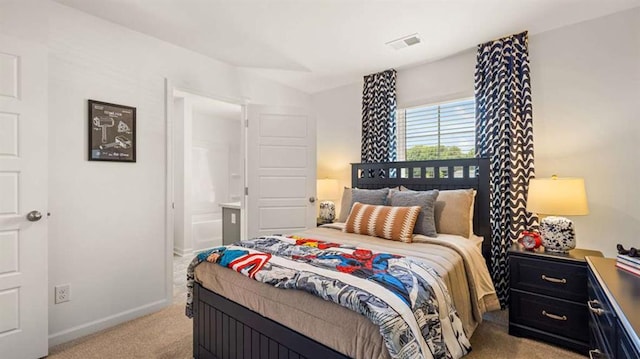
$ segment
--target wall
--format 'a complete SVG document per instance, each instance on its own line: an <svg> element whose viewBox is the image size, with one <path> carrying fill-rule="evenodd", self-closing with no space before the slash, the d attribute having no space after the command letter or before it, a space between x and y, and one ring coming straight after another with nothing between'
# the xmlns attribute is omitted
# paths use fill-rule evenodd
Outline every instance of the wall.
<svg viewBox="0 0 640 359"><path fill-rule="evenodd" d="M317 120L317 178L334 178L339 180L340 187L351 187L351 172L349 164L360 162L361 110L362 84L358 83L315 94L312 97L312 108ZM338 216L340 208L341 201L335 201Z"/></svg>
<svg viewBox="0 0 640 359"><path fill-rule="evenodd" d="M397 82L397 102L398 108L403 108L464 98L474 97L475 49L471 49L441 60L417 67L398 70Z"/></svg>
<svg viewBox="0 0 640 359"><path fill-rule="evenodd" d="M194 112L193 123L193 137L194 145L198 144L214 146L220 146L227 154L227 164L220 168L216 168L217 166L211 168L211 175L216 177L215 182L220 182L224 189L220 196L216 196L215 207L219 210L218 204L220 203L240 201L244 187L240 179L243 161L240 150L241 130L241 111L239 107L237 116L235 115L231 118L221 117L211 114ZM211 150L215 150L212 146Z"/></svg>
<svg viewBox="0 0 640 359"><path fill-rule="evenodd" d="M50 346L150 312L170 304L172 296L170 256L171 248L167 242L165 225L166 161L165 78L169 78L179 88L210 96L277 105L310 106L309 96L261 78L251 76L236 68L49 1L4 1L0 3L0 33L45 45L49 50L49 77L41 83L48 87L50 116L49 137L49 212L49 324ZM86 161L87 99L95 99L137 107L137 163L112 163ZM62 283L71 284L71 302L53 305L53 286Z"/></svg>
<svg viewBox="0 0 640 359"><path fill-rule="evenodd" d="M173 210L174 222L173 231L174 235L173 240L173 253L180 256L190 255L193 253L192 226L187 224L191 224L191 203L190 199L191 169L191 158L192 154L191 150L192 124L192 107L189 98L181 97L173 97L174 105L172 110L174 114L173 121L173 164L174 168L173 183Z"/></svg>
<svg viewBox="0 0 640 359"><path fill-rule="evenodd" d="M174 154L174 228L173 253L182 256L191 256L193 252L217 246L222 244L222 215L219 203L240 201L243 188L242 169L243 162L240 149L241 137L241 106L236 104L237 112L232 118L223 117L230 114L221 115L198 107L199 97L182 93L174 98Z"/></svg>
<svg viewBox="0 0 640 359"><path fill-rule="evenodd" d="M536 173L540 178L552 175L584 177L590 209L589 216L573 217L576 226L578 246L601 250L608 256L615 256L615 243L638 246L640 229L640 159L637 146L640 141L640 123L636 106L640 97L640 7L627 11L534 36L530 39L530 55L532 79Z"/></svg>
<svg viewBox="0 0 640 359"><path fill-rule="evenodd" d="M232 118L226 118L211 114L194 111L193 116L193 180L192 184L193 234L193 243L195 251L222 245L222 214L221 203L236 202L240 201L243 187L241 173L243 162L240 149L241 131L241 109L238 105L238 113ZM196 151L201 152L202 158L198 158Z"/></svg>
<svg viewBox="0 0 640 359"><path fill-rule="evenodd" d="M578 247L602 250L607 256L615 256L615 243L640 246L637 234L640 230L640 195L637 183L640 178L640 159L637 155L637 145L640 141L640 127L636 107L640 94L640 8L630 10L536 35L530 36L530 52L534 121L534 142L536 157L536 172L539 177L545 177L555 173L561 176L579 176L585 178L591 213L587 216L571 218L576 222ZM359 83L312 95L313 106L318 114L318 173L324 176L339 178L347 186L350 180L348 161L359 161L361 88L363 84ZM475 63L475 48L442 60L398 71L397 92L399 107L473 96L473 78Z"/></svg>

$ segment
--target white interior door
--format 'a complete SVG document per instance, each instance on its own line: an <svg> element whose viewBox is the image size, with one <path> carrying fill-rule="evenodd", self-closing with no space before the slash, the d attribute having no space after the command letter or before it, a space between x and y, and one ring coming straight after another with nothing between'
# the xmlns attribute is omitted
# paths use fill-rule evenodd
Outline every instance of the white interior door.
<svg viewBox="0 0 640 359"><path fill-rule="evenodd" d="M0 356L4 358L38 358L48 354L47 268L47 162L47 53L43 47L16 39L0 35ZM29 221L26 215L33 212ZM38 220L38 214L45 218Z"/></svg>
<svg viewBox="0 0 640 359"><path fill-rule="evenodd" d="M315 119L304 109L249 105L248 109L247 148L247 178L248 190L246 219L247 223L248 237L254 237L259 235L284 234L311 228L316 226L315 188L316 184L316 138Z"/></svg>

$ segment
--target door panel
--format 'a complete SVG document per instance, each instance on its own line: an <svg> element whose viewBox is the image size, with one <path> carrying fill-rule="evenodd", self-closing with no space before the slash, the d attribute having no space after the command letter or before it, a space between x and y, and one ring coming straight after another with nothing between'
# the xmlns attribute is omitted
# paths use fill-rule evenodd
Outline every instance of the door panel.
<svg viewBox="0 0 640 359"><path fill-rule="evenodd" d="M18 98L19 71L19 55L15 54L0 52L0 80L0 96L12 98Z"/></svg>
<svg viewBox="0 0 640 359"><path fill-rule="evenodd" d="M315 121L305 110L297 108L257 106L248 106L247 151L247 180L248 188L246 221L249 237L278 233L283 234L299 231L316 226L316 214L315 203L308 199L315 197L316 174L316 152Z"/></svg>
<svg viewBox="0 0 640 359"><path fill-rule="evenodd" d="M0 112L0 156L13 157L18 157L18 121L19 117L18 114L12 113Z"/></svg>
<svg viewBox="0 0 640 359"><path fill-rule="evenodd" d="M306 197L307 191L307 177L294 177L272 176L264 176L260 178L260 186L259 188L262 198L269 199L298 198L298 199Z"/></svg>
<svg viewBox="0 0 640 359"><path fill-rule="evenodd" d="M19 193L18 189L19 179L19 171L2 171L0 174L0 200L0 215L14 215L18 214L18 207Z"/></svg>
<svg viewBox="0 0 640 359"><path fill-rule="evenodd" d="M276 114L262 113L260 119L260 137L296 138L299 139L306 138L309 130L309 125L307 122L308 115L302 115Z"/></svg>
<svg viewBox="0 0 640 359"><path fill-rule="evenodd" d="M20 329L19 322L19 288L11 288L1 291L0 292L0 318L3 318L0 322L0 335Z"/></svg>
<svg viewBox="0 0 640 359"><path fill-rule="evenodd" d="M47 244L47 122L47 54L44 47L8 37L0 36L0 352L0 356L15 359L44 357L48 351L48 337ZM26 219L26 214L35 209L44 215L43 220L31 222Z"/></svg>
<svg viewBox="0 0 640 359"><path fill-rule="evenodd" d="M18 265L19 260L18 255L19 241L19 232L16 230L12 230L8 231L0 231L0 275L14 273L19 270Z"/></svg>
<svg viewBox="0 0 640 359"><path fill-rule="evenodd" d="M307 156L308 158L307 146L271 146L263 145L259 147L260 154L260 166L264 169L270 168L281 169L285 169L289 168L294 169L305 169L308 165Z"/></svg>
<svg viewBox="0 0 640 359"><path fill-rule="evenodd" d="M306 206L291 207L277 206L270 207L265 206L260 208L260 227L262 230L279 230L284 229L303 230L307 228ZM270 234L277 233L272 231L271 231Z"/></svg>

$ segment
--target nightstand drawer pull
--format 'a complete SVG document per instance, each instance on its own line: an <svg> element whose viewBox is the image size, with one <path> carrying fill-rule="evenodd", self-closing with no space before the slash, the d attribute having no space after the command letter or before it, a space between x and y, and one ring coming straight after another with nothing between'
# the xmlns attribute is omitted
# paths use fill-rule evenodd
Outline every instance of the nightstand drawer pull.
<svg viewBox="0 0 640 359"><path fill-rule="evenodd" d="M565 321L569 319L564 315L562 316L554 315L556 314L547 313L547 312L543 310L541 314L552 319L556 320Z"/></svg>
<svg viewBox="0 0 640 359"><path fill-rule="evenodd" d="M601 305L600 304L597 300L588 300L587 303L590 310L590 311L599 316L603 314L604 314L604 309L600 308L596 308Z"/></svg>
<svg viewBox="0 0 640 359"><path fill-rule="evenodd" d="M548 277L544 274L540 277L544 280L549 282L556 283L566 284L567 282L568 281L564 278L560 279L551 277Z"/></svg>

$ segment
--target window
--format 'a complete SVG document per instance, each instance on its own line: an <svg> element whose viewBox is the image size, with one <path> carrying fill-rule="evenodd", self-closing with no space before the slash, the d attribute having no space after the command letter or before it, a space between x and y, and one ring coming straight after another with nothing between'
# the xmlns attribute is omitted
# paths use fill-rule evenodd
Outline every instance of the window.
<svg viewBox="0 0 640 359"><path fill-rule="evenodd" d="M473 158L475 154L475 100L471 98L444 103L403 109L398 109L397 114L397 139L398 161L406 161L463 158Z"/></svg>

